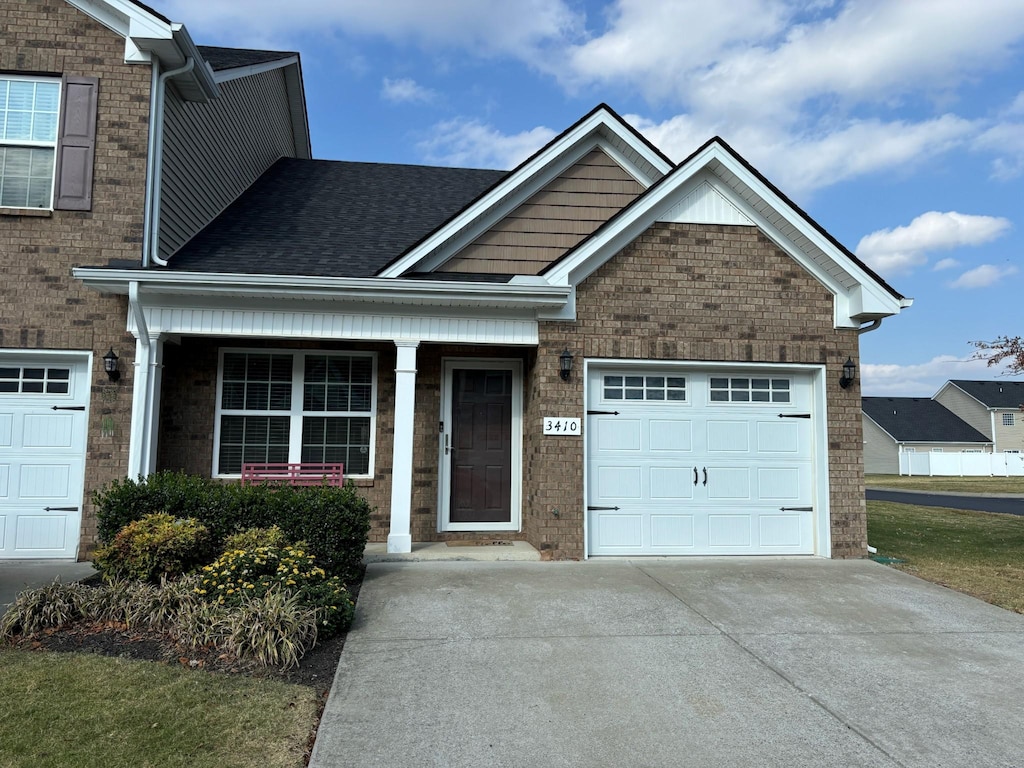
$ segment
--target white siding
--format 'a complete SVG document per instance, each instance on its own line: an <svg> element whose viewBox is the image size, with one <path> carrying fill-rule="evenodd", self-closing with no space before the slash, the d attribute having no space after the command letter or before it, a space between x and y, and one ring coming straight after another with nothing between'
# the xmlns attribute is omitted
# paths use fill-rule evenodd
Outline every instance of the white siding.
<svg viewBox="0 0 1024 768"><path fill-rule="evenodd" d="M284 74L282 68L221 83L221 98L203 104L184 101L168 87L165 120L164 158L160 231L160 255L166 259L198 232L246 189L280 157L295 155L296 151Z"/></svg>
<svg viewBox="0 0 1024 768"><path fill-rule="evenodd" d="M947 385L933 398L943 406L987 437L992 438L992 426L990 414L986 407L954 385Z"/></svg>
<svg viewBox="0 0 1024 768"><path fill-rule="evenodd" d="M899 451L895 440L883 430L873 421L865 415L863 419L864 445L864 466L866 474L899 474Z"/></svg>

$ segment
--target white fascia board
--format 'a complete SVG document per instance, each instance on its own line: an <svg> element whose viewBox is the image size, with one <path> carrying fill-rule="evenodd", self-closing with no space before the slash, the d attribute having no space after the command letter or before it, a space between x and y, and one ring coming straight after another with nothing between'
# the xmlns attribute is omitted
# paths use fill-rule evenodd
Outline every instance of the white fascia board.
<svg viewBox="0 0 1024 768"><path fill-rule="evenodd" d="M173 272L92 268L73 268L73 276L89 287L105 293L126 294L130 283L138 282L141 292L151 295L180 295L285 299L299 299L307 301L341 301L401 305L432 305L454 307L472 307L513 308L551 311L562 307L572 293L568 288L543 284L468 283L449 281L392 280L376 278L349 278Z"/></svg>
<svg viewBox="0 0 1024 768"><path fill-rule="evenodd" d="M172 33L170 25L134 4L125 0L66 0L74 7L125 39L125 62L130 63L149 63L153 57L148 49L137 45L135 38L170 40Z"/></svg>
<svg viewBox="0 0 1024 768"><path fill-rule="evenodd" d="M567 167L598 145L600 135L611 133L629 145L655 166L669 170L670 166L628 131L607 110L599 109L543 151L502 181L489 193L477 201L454 219L436 231L410 252L381 272L380 277L395 278L417 266L430 269L463 247L546 185ZM625 167L639 180L646 178L642 170L627 162ZM426 257L445 245L443 257L434 257L427 263L419 264ZM615 152L616 159L626 161L620 152Z"/></svg>

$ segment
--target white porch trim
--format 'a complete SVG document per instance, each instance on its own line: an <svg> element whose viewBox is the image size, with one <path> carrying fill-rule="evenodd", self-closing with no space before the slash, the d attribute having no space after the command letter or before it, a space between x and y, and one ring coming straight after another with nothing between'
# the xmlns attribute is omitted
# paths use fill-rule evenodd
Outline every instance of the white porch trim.
<svg viewBox="0 0 1024 768"><path fill-rule="evenodd" d="M411 515L413 472L413 453L415 410L416 353L419 340L395 340L397 353L394 416L390 529L387 541L387 552L392 553L409 553L412 549L411 526Z"/></svg>

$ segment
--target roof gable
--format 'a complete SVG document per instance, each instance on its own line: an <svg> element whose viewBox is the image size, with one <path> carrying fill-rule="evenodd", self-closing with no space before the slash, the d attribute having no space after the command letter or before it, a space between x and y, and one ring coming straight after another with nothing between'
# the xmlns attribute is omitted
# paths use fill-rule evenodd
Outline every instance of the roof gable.
<svg viewBox="0 0 1024 768"><path fill-rule="evenodd" d="M657 221L687 221L755 225L829 289L835 297L835 322L837 327L858 327L863 323L898 313L912 303L896 292L765 179L722 140L716 136L542 274L553 284L577 285Z"/></svg>
<svg viewBox="0 0 1024 768"><path fill-rule="evenodd" d="M1024 406L1024 381L1016 381L950 380L947 385L955 386L990 409L1015 409Z"/></svg>
<svg viewBox="0 0 1024 768"><path fill-rule="evenodd" d="M646 189L672 170L672 162L606 105L601 104L461 210L447 222L383 268L378 275L382 277L398 277L410 272L432 271L473 242L598 147L606 153Z"/></svg>
<svg viewBox="0 0 1024 768"><path fill-rule="evenodd" d="M886 397L863 397L862 402L863 413L898 442L951 443L978 443L991 444L991 440L936 401L928 398Z"/></svg>

